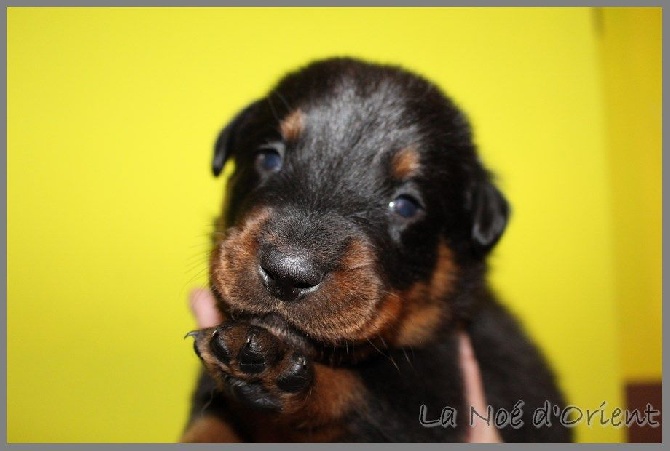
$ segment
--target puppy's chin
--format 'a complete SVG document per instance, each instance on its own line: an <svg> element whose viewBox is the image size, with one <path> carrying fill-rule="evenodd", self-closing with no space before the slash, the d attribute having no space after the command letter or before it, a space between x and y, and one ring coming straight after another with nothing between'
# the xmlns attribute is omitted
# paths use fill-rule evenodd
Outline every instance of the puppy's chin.
<svg viewBox="0 0 670 451"><path fill-rule="evenodd" d="M317 346L344 346L380 337L385 337L392 330L400 311L400 301L395 297L390 295L380 301L360 304L351 307L348 313L338 306L331 312L325 312L323 306L327 300L323 299L314 300L314 305L288 306L280 302L265 302L252 303L242 300L235 302L223 309L233 320L244 320L271 330L276 334L295 339L298 344L310 342Z"/></svg>
<svg viewBox="0 0 670 451"><path fill-rule="evenodd" d="M390 295L385 301L376 303L382 308L372 310L370 320L362 322L360 327L356 329L350 329L348 334L342 334L341 326L337 326L333 329L325 328L318 320L314 321L309 318L301 318L306 322L301 322L299 318L285 317L278 313L257 313L240 310L234 310L228 305L224 308L225 316L236 321L242 321L266 329L312 360L328 365L343 365L354 364L368 358L374 351L393 343L393 337L398 328L396 322L399 310L399 297ZM330 317L330 322L336 326L338 320Z"/></svg>

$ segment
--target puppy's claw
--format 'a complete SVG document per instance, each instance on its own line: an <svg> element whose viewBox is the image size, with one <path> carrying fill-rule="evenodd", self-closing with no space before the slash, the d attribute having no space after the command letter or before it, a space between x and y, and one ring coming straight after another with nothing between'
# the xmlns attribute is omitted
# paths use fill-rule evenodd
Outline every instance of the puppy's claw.
<svg viewBox="0 0 670 451"><path fill-rule="evenodd" d="M193 330L189 332L182 338L186 339L188 337L192 337L196 339L197 340L202 332L201 330Z"/></svg>

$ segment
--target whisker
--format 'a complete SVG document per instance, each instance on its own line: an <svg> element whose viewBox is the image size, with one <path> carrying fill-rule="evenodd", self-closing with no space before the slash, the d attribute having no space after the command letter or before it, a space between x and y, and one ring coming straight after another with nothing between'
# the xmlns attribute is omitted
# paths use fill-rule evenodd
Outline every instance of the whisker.
<svg viewBox="0 0 670 451"><path fill-rule="evenodd" d="M406 347L401 347L403 354L410 367L415 373L417 372L415 367L414 366L412 361L409 357L405 348ZM413 355L414 355L413 348L410 347Z"/></svg>
<svg viewBox="0 0 670 451"><path fill-rule="evenodd" d="M389 347L387 343L385 341L382 336L379 336L379 338L386 349L389 349Z"/></svg>
<svg viewBox="0 0 670 451"><path fill-rule="evenodd" d="M390 355L386 354L383 352L376 346L374 344L370 339L367 339L368 343L380 354L388 359L394 366L398 372L400 372L400 368L399 367L395 361Z"/></svg>

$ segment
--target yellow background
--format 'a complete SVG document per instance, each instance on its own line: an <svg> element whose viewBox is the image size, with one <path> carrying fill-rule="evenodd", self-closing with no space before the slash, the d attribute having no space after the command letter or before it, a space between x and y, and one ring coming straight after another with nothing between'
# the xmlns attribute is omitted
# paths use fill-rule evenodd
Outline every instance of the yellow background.
<svg viewBox="0 0 670 451"><path fill-rule="evenodd" d="M207 233L221 199L222 180L210 177L211 146L220 127L241 107L264 92L282 73L316 57L344 54L406 65L441 84L470 115L484 160L495 172L515 211L510 226L492 259L492 283L548 354L572 403L585 409L624 407L621 390L624 379L660 378L661 290L660 8L640 10L573 8L364 8L128 8L8 8L7 13L8 114L7 233L7 429L9 442L170 442L177 439L185 420L193 379L199 365L184 334L194 326L185 303L190 288L206 283ZM580 441L615 441L623 439L624 430L597 426L577 428Z"/></svg>

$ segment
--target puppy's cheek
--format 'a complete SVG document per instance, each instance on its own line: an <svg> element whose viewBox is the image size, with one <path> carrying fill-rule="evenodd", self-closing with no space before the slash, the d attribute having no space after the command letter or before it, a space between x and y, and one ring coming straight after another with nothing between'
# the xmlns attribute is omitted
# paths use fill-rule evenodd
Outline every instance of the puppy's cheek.
<svg viewBox="0 0 670 451"><path fill-rule="evenodd" d="M444 243L440 243L438 249L438 257L430 280L416 283L398 295L402 298L402 312L399 316L395 334L391 341L398 346L418 346L430 341L444 323L450 321L453 316L450 303L450 297L455 291L455 287L459 272L451 249Z"/></svg>
<svg viewBox="0 0 670 451"><path fill-rule="evenodd" d="M387 299L385 288L379 276L377 261L371 245L363 239L352 240L340 261L339 267L328 276L328 282L311 298L296 306L290 315L298 326L317 339L333 342L365 340L378 334L391 316L395 315L398 302L391 298Z"/></svg>
<svg viewBox="0 0 670 451"><path fill-rule="evenodd" d="M396 292L388 292L382 299L375 308L373 316L365 323L363 328L357 331L353 338L357 340L368 340L375 337L388 337L392 335L402 311L402 299Z"/></svg>
<svg viewBox="0 0 670 451"><path fill-rule="evenodd" d="M257 269L257 257L260 235L271 214L271 210L267 208L259 208L249 213L239 226L229 228L226 232L226 238L215 246L210 259L210 280L214 287L219 293L224 303L232 307L261 312L263 303L257 302L259 296L265 296L262 291Z"/></svg>
<svg viewBox="0 0 670 451"><path fill-rule="evenodd" d="M353 283L340 283L341 277L333 277L330 285L337 287L330 290L327 290L299 305L287 315L296 325L315 338L324 341L336 343L346 340L364 339L374 334L367 331L368 326L374 318L381 290L375 281L365 281L365 288L357 289Z"/></svg>
<svg viewBox="0 0 670 451"><path fill-rule="evenodd" d="M444 242L439 243L437 259L431 277L427 280L418 282L403 291L385 289L379 277L371 255L371 251L362 246L358 247L358 252L351 252L348 259L344 262L351 270L339 272L334 281L337 288L332 290L332 294L337 294L331 300L338 308L328 305L318 308L322 312L327 312L327 318L320 323L330 326L319 329L320 335L335 341L340 340L362 341L380 337L388 343L398 346L420 346L434 339L443 324L451 320L453 315L450 306L450 297L454 293L459 271L452 251Z"/></svg>

